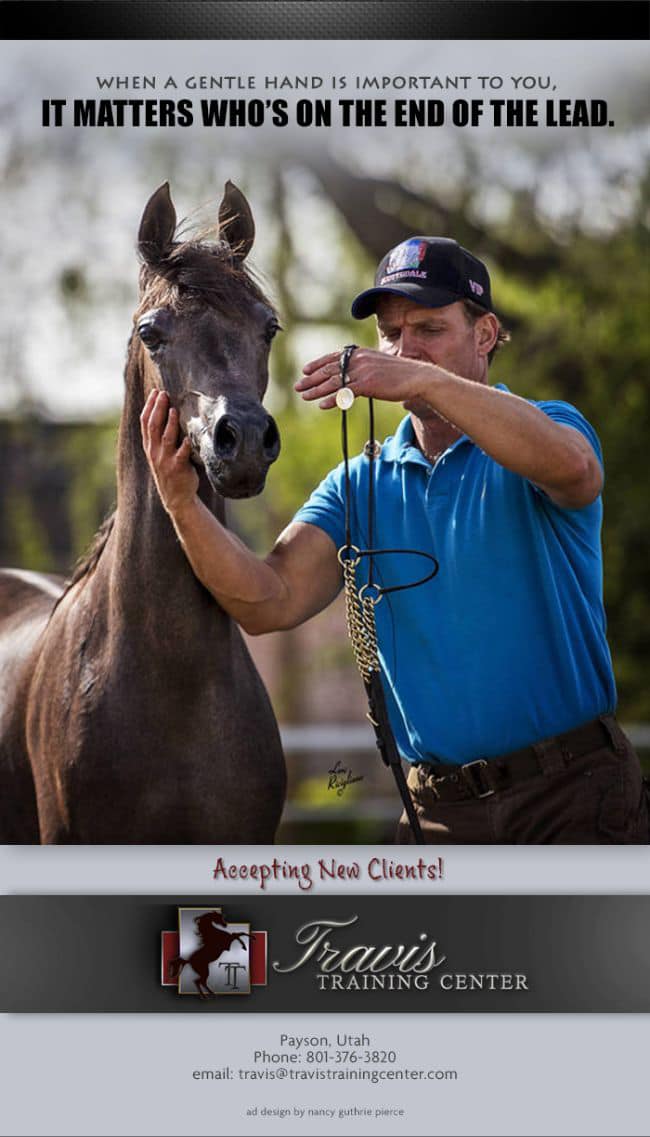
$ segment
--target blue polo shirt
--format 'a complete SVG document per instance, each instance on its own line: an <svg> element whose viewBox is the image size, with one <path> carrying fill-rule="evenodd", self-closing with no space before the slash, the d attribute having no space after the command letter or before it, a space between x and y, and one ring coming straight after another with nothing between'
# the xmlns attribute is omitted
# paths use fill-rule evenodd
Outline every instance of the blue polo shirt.
<svg viewBox="0 0 650 1137"><path fill-rule="evenodd" d="M375 609L380 653L392 725L400 752L407 760L458 763L497 756L575 727L615 708L616 696L602 599L601 498L581 509L562 509L528 480L503 468L463 434L432 465L417 447L409 415L385 442L375 466L376 548L422 549L439 559L439 574L428 584L384 597ZM326 477L294 519L321 527L338 548L344 544L344 476L342 463ZM367 549L368 460L361 454L350 461L352 543ZM424 559L397 553L375 559L375 577L385 586L416 580L429 570ZM601 448L595 431L576 408L560 400L533 403L555 421L577 429L589 440L602 464ZM367 579L367 562L363 559L357 571L360 584Z"/></svg>

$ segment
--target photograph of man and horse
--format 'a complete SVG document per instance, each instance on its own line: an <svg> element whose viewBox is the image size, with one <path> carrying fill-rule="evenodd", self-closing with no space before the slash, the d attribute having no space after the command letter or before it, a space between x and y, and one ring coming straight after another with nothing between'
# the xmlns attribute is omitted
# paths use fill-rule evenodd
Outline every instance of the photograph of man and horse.
<svg viewBox="0 0 650 1137"><path fill-rule="evenodd" d="M205 169L198 141L171 135L145 152L109 134L84 167L84 138L69 136L67 166L54 149L41 153L43 179L52 176L58 223L47 240L35 210L31 235L12 224L5 256L17 284L3 317L0 521L0 841L10 844L529 843L647 843L648 819L643 771L649 746L648 633L645 443L649 397L645 329L649 282L644 250L648 177L633 143L642 122L632 104L617 148L583 144L580 178L561 138L544 147L513 139L497 169L488 148L457 146L454 179L435 178L411 134L378 164L373 149L267 151L262 166L244 144ZM6 201L16 219L36 182L16 140L6 150ZM395 758L393 772L381 762L367 713ZM114 383L125 342L124 392L118 424ZM174 202L201 212L179 223ZM102 174L120 166L118 190Z"/></svg>

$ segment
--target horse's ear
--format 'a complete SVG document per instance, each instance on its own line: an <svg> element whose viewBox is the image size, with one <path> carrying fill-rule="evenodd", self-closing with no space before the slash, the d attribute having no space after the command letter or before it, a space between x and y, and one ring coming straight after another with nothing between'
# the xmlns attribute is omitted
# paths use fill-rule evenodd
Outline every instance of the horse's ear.
<svg viewBox="0 0 650 1137"><path fill-rule="evenodd" d="M173 240L176 224L176 212L170 196L169 182L164 182L152 195L146 205L141 219L138 236L138 249L145 263L155 265L168 252Z"/></svg>
<svg viewBox="0 0 650 1137"><path fill-rule="evenodd" d="M228 242L234 257L241 262L246 258L250 251L254 242L255 232L255 224L250 206L245 196L230 180L225 183L224 195L219 208L219 234Z"/></svg>

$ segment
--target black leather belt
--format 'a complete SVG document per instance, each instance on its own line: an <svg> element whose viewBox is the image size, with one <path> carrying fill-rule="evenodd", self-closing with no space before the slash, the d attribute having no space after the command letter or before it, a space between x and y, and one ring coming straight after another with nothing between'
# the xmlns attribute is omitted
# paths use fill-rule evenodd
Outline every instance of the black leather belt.
<svg viewBox="0 0 650 1137"><path fill-rule="evenodd" d="M426 786L439 801L455 801L470 798L486 798L517 783L537 775L544 770L539 755L540 750L559 749L567 762L576 757L607 746L612 747L612 738L604 722L599 718L566 733L551 737L538 744L489 759L478 759L461 765L433 762L415 763Z"/></svg>

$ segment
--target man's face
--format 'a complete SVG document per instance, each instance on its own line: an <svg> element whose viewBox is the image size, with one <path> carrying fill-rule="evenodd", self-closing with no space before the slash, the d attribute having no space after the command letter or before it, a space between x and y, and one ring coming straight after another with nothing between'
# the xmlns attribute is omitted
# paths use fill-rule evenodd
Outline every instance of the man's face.
<svg viewBox="0 0 650 1137"><path fill-rule="evenodd" d="M461 300L441 308L427 308L411 300L399 296L385 295L380 297L377 308L377 319L380 351L403 358L433 363L455 374L477 382L486 382L486 352L482 349L481 319L472 324L468 321ZM418 414L425 409L431 414L431 408L423 408L409 403L405 408Z"/></svg>

